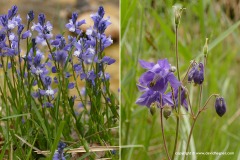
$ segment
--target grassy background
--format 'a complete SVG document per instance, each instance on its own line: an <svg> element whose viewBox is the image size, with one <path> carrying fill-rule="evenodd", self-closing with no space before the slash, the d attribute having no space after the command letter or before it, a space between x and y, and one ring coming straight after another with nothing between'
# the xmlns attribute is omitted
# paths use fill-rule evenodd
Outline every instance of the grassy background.
<svg viewBox="0 0 240 160"><path fill-rule="evenodd" d="M121 0L121 92L122 96L121 109L121 142L123 146L122 153L122 159L166 159L160 128L160 123L159 114L151 117L148 108L135 105L136 100L140 95L136 86L137 80L144 71L138 64L138 59L142 59L155 62L159 59L167 57L171 64L176 65L175 58L173 14L173 5L181 5L187 9L183 13L179 30L180 75L182 79L185 74L190 61L194 59L197 60L202 60L202 49L205 42L205 38L209 37L209 53L203 92L203 103L212 93L219 93L225 98L227 105L227 112L221 119L216 113L214 107L214 100L211 100L206 111L202 113L196 123L193 133L193 140L188 151L205 152L234 152L234 156L189 156L189 159L219 159L223 160L228 159L240 159L240 141L239 118L240 112L238 95L240 90L239 81L239 37L239 19L235 12L236 4L227 4L222 1L209 0L203 1L171 1L165 0L155 1L143 0L139 1L135 0ZM187 138L192 121L188 116L182 116L180 122L180 133L177 151L185 151ZM176 120L173 115L168 120L164 120L166 138L170 154L172 154L174 142ZM198 92L198 88L190 84L186 84L190 94L190 98L194 101L193 106L196 114L196 105ZM176 159L181 159L181 156L176 156Z"/></svg>

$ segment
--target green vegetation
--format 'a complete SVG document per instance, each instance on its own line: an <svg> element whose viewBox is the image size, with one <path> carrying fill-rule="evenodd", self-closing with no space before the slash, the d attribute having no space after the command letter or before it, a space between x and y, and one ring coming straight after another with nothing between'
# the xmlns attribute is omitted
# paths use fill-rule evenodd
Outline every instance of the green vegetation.
<svg viewBox="0 0 240 160"><path fill-rule="evenodd" d="M206 111L202 113L196 123L193 133L193 138L190 144L189 151L204 152L234 152L234 155L230 156L202 155L197 157L199 159L206 159L210 160L217 159L240 159L240 138L239 121L240 109L238 106L239 84L238 65L239 49L239 29L240 21L232 20L230 15L225 11L227 6L216 1L190 1L188 2L181 2L182 7L186 8L183 13L179 29L179 46L181 79L185 75L191 60L198 60L203 57L202 50L205 42L205 38L209 37L209 52L203 91L203 103L213 93L219 93L225 98L227 105L227 112L221 119L216 113L214 106L214 100L211 100ZM159 59L167 57L171 64L176 65L175 52L174 14L173 9L173 5L179 5L180 3L165 0L157 1L141 0L143 1L131 0L121 0L121 93L122 97L121 104L121 131L122 159L126 160L137 159L161 159L166 158L161 134L159 113L152 117L148 108L136 105L135 102L140 95L136 86L139 77L144 71L138 64L139 59L155 62ZM180 122L180 130L177 151L185 152L187 139L193 120L187 115L182 115ZM164 120L165 132L167 140L167 144L170 154L172 154L174 143L176 120L175 116L171 116L168 120ZM199 88L195 87L191 84L187 84L191 99L197 100L193 104L193 109L196 114L198 101L196 98L199 93ZM189 159L196 159L197 156L188 156ZM181 159L181 156L175 156L175 159Z"/></svg>

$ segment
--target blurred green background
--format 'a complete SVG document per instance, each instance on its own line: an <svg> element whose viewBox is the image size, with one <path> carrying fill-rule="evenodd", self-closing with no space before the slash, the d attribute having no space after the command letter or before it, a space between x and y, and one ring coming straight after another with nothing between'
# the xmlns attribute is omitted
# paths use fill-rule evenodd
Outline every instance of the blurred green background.
<svg viewBox="0 0 240 160"><path fill-rule="evenodd" d="M203 104L212 93L220 93L225 98L227 105L227 113L221 118L216 114L214 106L214 99L212 99L208 105L208 109L202 113L196 123L193 133L193 138L190 146L189 151L203 152L234 152L234 155L228 156L205 155L199 156L188 156L188 159L225 160L240 160L240 109L239 105L240 101L238 98L240 94L239 76L240 50L239 40L240 36L239 30L240 26L240 2L236 0L203 0L205 1L189 0L176 1L168 0L121 0L121 93L122 97L121 108L121 133L122 159L126 160L137 159L150 159L154 160L159 159L167 159L164 150L160 125L159 113L152 117L147 107L138 106L134 103L140 94L137 89L136 84L140 76L145 70L141 69L138 63L139 59L155 62L159 59L167 58L172 65L176 65L175 52L174 13L173 6L179 5L186 8L182 15L179 33L180 74L182 79L185 74L191 60L202 60L202 50L205 42L205 38L209 37L209 52L205 79L203 89ZM192 121L187 115L181 117L180 124L180 134L177 147L177 151L185 151L187 138ZM173 116L166 121L164 118L165 133L167 144L170 154L172 154L175 134L176 118ZM191 83L186 85L190 93L190 99L194 102L193 107L196 114L196 98L198 95L198 87L194 87ZM175 155L175 159L182 159L183 157Z"/></svg>

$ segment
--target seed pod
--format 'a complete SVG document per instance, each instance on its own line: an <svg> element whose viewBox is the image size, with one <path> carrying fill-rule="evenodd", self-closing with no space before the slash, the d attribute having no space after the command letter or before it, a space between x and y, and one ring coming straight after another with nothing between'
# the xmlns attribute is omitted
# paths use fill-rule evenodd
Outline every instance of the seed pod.
<svg viewBox="0 0 240 160"><path fill-rule="evenodd" d="M156 103L152 103L150 107L150 112L152 116L156 113Z"/></svg>
<svg viewBox="0 0 240 160"><path fill-rule="evenodd" d="M221 117L225 114L226 110L226 105L225 101L223 97L217 97L215 103L215 107L217 114Z"/></svg>
<svg viewBox="0 0 240 160"><path fill-rule="evenodd" d="M170 117L172 110L171 106L170 106L167 104L166 103L163 107L163 117L164 115L165 119L168 119Z"/></svg>
<svg viewBox="0 0 240 160"><path fill-rule="evenodd" d="M175 72L176 71L176 67L174 66L170 66L172 67L168 70L171 72Z"/></svg>

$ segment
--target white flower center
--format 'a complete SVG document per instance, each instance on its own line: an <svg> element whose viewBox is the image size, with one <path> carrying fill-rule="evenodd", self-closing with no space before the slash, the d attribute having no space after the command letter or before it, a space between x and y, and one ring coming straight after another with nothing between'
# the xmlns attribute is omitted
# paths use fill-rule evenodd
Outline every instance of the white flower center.
<svg viewBox="0 0 240 160"><path fill-rule="evenodd" d="M74 53L74 56L79 57L80 53L77 49Z"/></svg>
<svg viewBox="0 0 240 160"><path fill-rule="evenodd" d="M54 91L51 89L47 89L49 90L46 90L45 94L46 92L46 95L50 96L54 94Z"/></svg>
<svg viewBox="0 0 240 160"><path fill-rule="evenodd" d="M43 73L43 72L44 71L39 68L36 69L36 74L39 75Z"/></svg>

